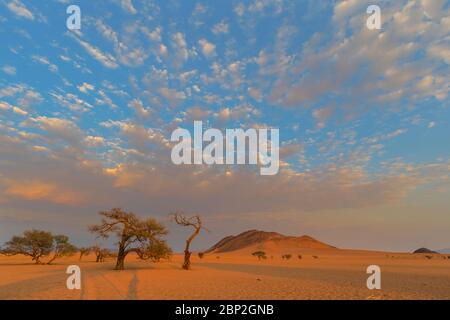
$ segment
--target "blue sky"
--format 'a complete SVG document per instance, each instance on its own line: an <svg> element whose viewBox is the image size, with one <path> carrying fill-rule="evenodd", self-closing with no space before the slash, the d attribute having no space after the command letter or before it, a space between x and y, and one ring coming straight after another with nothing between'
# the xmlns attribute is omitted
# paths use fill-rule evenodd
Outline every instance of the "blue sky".
<svg viewBox="0 0 450 320"><path fill-rule="evenodd" d="M205 237L204 243L247 228L270 228L291 234L308 233L341 246L388 249L409 250L416 246L448 247L450 219L445 204L449 205L450 131L449 93L450 33L449 2L440 0L394 1L290 1L286 0L218 1L149 1L127 0L97 1L50 1L0 0L0 7L0 191L0 239L4 240L26 228L48 226L68 233L79 242L90 241L84 225L97 221L96 212L115 206L122 206L142 215L149 214L165 219L168 212L179 209L202 214L215 232ZM177 127L192 128L194 120L203 120L207 126L219 128L280 128L282 170L275 178L260 177L252 167L175 167L170 162L170 134ZM66 29L66 8L71 4L80 5L83 25L79 32ZM382 30L368 30L366 9L369 4L379 4L382 16ZM407 214L418 209L416 199L427 205L421 214ZM177 232L170 240L177 247L181 238ZM366 238L361 239L360 229L366 228Z"/></svg>

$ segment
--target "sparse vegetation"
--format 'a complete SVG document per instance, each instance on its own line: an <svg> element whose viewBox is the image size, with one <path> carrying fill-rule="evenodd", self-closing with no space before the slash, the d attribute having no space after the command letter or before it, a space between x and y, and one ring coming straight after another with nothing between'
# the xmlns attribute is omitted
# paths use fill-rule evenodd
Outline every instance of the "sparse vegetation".
<svg viewBox="0 0 450 320"><path fill-rule="evenodd" d="M69 256L73 254L77 251L77 248L69 242L69 237L62 235L54 235L50 232L32 229L24 232L22 236L13 236L11 240L7 242L1 252L7 256L20 255L30 256L35 263L36 264L44 264L41 260L42 258L53 254L52 258L46 264L51 264L56 259L65 256Z"/></svg>
<svg viewBox="0 0 450 320"><path fill-rule="evenodd" d="M111 234L115 234L119 240L115 270L123 270L126 256L130 253L136 253L140 259L147 260L158 261L162 258L168 258L171 254L171 250L162 238L168 232L164 226L151 218L144 220L139 219L136 215L130 212L126 212L119 208L115 208L110 211L99 212L102 217L101 223L90 227L89 230L94 233L103 238L108 238Z"/></svg>
<svg viewBox="0 0 450 320"><path fill-rule="evenodd" d="M265 259L267 259L266 254L264 251L255 251L257 252L253 252L252 255L258 258L258 260Z"/></svg>
<svg viewBox="0 0 450 320"><path fill-rule="evenodd" d="M202 226L202 222L200 216L196 215L191 217L187 217L179 212L177 212L172 214L174 220L177 224L182 226L193 227L194 231L189 237L186 242L184 253L184 261L182 267L185 271L191 269L191 263L190 258L192 253L190 251L190 245L194 238L199 234L202 229L207 230Z"/></svg>
<svg viewBox="0 0 450 320"><path fill-rule="evenodd" d="M80 254L79 257L79 261L81 261L83 256L86 256L90 254L92 250L92 247L82 247L80 248L79 249Z"/></svg>
<svg viewBox="0 0 450 320"><path fill-rule="evenodd" d="M293 257L292 256L291 254L284 254L283 256L282 254L282 259L285 260L289 260Z"/></svg>
<svg viewBox="0 0 450 320"><path fill-rule="evenodd" d="M203 253L205 252L199 252L198 255L199 258L202 259L203 259L205 254Z"/></svg>
<svg viewBox="0 0 450 320"><path fill-rule="evenodd" d="M78 250L75 246L70 243L68 237L64 235L57 235L53 237L53 241L54 245L52 250L53 254L53 256L47 263L47 264L51 264L55 259L60 258L66 256L70 256L76 253Z"/></svg>

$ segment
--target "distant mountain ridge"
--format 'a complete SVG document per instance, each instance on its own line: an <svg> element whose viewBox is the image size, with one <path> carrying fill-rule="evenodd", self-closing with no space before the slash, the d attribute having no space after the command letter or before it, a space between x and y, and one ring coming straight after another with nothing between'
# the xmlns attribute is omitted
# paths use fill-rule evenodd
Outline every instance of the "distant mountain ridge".
<svg viewBox="0 0 450 320"><path fill-rule="evenodd" d="M286 236L276 232L269 232L257 230L249 230L235 236L227 236L205 251L205 253L213 252L220 253L235 251L253 246L262 246L267 245L282 247L284 246L302 248L327 249L336 248L327 244L326 244L306 235L298 237L292 236Z"/></svg>

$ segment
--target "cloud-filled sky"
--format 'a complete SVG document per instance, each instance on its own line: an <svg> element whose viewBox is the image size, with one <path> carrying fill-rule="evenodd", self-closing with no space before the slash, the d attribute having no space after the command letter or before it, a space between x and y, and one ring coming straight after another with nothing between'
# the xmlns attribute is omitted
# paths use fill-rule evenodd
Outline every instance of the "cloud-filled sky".
<svg viewBox="0 0 450 320"><path fill-rule="evenodd" d="M211 233L202 236L196 246L203 248L224 236L255 228L295 235L308 234L340 247L394 250L410 250L423 245L437 249L450 246L450 97L450 3L445 0L357 1L272 0L230 1L152 1L138 0L76 1L81 9L81 31L69 31L66 26L68 0L37 1L0 0L0 239L0 243L28 228L42 228L69 234L76 244L88 244L94 240L85 227L98 221L97 211L119 206L142 216L152 215L167 223L171 231L169 242L177 249L181 248L186 230L177 229L168 219L167 214L176 210L202 214ZM281 168L277 176L260 176L257 168L249 166L174 166L170 160L171 147L170 134L178 127L192 130L194 120L202 120L208 128L279 128ZM382 27L379 31L366 28L367 8L371 3L381 7Z"/></svg>

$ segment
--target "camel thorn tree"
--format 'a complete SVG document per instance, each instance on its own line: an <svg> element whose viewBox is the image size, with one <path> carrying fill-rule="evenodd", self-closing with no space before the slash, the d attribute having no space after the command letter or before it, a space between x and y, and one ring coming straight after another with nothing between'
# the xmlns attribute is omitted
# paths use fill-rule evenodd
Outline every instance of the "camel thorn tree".
<svg viewBox="0 0 450 320"><path fill-rule="evenodd" d="M164 226L151 218L142 220L133 213L124 211L119 208L114 208L109 211L104 211L99 213L102 217L100 224L91 226L88 230L99 235L97 237L108 238L111 234L115 234L119 240L117 244L118 248L115 270L123 270L126 256L130 253L136 253L140 259L157 261L162 258L168 258L171 253L171 249L167 246L166 241L162 239L168 232Z"/></svg>
<svg viewBox="0 0 450 320"><path fill-rule="evenodd" d="M63 235L54 235L50 232L32 229L24 232L22 236L13 236L11 240L6 243L4 248L1 251L1 253L9 256L20 255L30 256L35 263L36 264L44 264L41 259L53 253L52 257L46 264L51 264L56 259L64 256L68 256L73 254L77 251L76 247L71 244L68 237Z"/></svg>
<svg viewBox="0 0 450 320"><path fill-rule="evenodd" d="M208 232L208 230L202 226L202 222L199 215L195 215L191 217L187 217L182 212L176 212L171 214L172 218L178 225L190 227L194 228L194 232L189 236L186 242L184 253L184 261L182 267L185 270L191 270L191 263L190 259L192 252L190 251L190 247L191 243L198 235L202 229Z"/></svg>
<svg viewBox="0 0 450 320"><path fill-rule="evenodd" d="M73 245L69 242L69 238L67 236L63 235L57 235L53 237L54 239L53 256L47 263L47 264L51 264L55 259L65 256L70 256L76 253L78 249Z"/></svg>

